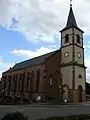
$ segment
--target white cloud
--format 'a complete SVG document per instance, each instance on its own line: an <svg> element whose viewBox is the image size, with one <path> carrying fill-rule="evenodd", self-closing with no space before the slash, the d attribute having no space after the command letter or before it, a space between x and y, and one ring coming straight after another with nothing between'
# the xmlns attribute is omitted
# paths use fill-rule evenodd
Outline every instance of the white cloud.
<svg viewBox="0 0 90 120"><path fill-rule="evenodd" d="M69 6L69 1L67 0L23 0L0 0L0 24L7 27L8 29L12 26L12 29L17 30L21 32L25 35L27 39L33 42L39 41L54 42L53 35L54 34L60 30L66 23L67 18L68 14ZM85 29L85 33L90 34L90 13L89 15L90 9L90 5L88 2L88 0L87 1L81 0L76 0L74 1L73 2L73 7L77 21L80 26L84 31ZM18 22L18 23L12 25L12 18L14 17Z"/></svg>
<svg viewBox="0 0 90 120"><path fill-rule="evenodd" d="M16 30L22 32L26 37L28 41L36 42L41 41L52 43L54 42L54 35L59 35L58 31L63 27L65 26L68 15L69 7L69 0L0 0L0 23L1 25L10 29L10 27L14 30ZM89 34L90 36L90 7L89 0L74 0L73 3L73 7L76 19L80 28L84 30L85 32L85 34ZM27 58L31 58L54 50L53 48L49 46L49 48L40 47L42 48L35 50L37 51L25 50L12 50L11 54L15 54L19 56L24 56ZM8 63L3 61L1 57L0 60L0 67L3 62L3 68L7 67L11 66L9 62L9 66L8 65ZM89 60L90 60L88 57L87 60L85 60L88 67L87 74L88 72L90 67ZM13 18L14 18L19 22L14 24L13 25L12 18ZM86 51L90 47L88 44L87 48L85 45L85 49Z"/></svg>
<svg viewBox="0 0 90 120"><path fill-rule="evenodd" d="M16 50L12 50L11 53L12 54L22 57L27 58L31 58L39 56L53 51L57 49L56 48L52 48L52 46L49 46L50 48L41 47L41 48L34 50L36 51L28 50L21 50L23 49ZM55 45L54 47L56 47Z"/></svg>
<svg viewBox="0 0 90 120"><path fill-rule="evenodd" d="M4 72L14 65L14 63L7 62L3 60L3 59L0 55L0 79L2 75L2 72Z"/></svg>

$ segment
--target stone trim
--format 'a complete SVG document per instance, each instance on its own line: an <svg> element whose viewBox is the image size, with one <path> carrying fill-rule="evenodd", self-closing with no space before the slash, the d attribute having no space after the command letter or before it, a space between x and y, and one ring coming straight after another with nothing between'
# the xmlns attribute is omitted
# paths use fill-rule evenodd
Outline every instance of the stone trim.
<svg viewBox="0 0 90 120"><path fill-rule="evenodd" d="M68 43L70 44L60 47L62 48L69 47L67 46L73 45L72 43ZM83 49L84 49L83 46L79 46L78 44L74 43L74 44L75 45Z"/></svg>
<svg viewBox="0 0 90 120"><path fill-rule="evenodd" d="M75 59L75 52L74 39L74 28L72 28L73 33L72 38L72 42L73 46L72 51L72 62L73 66L72 75L72 89L75 89L75 65L74 67Z"/></svg>
<svg viewBox="0 0 90 120"><path fill-rule="evenodd" d="M83 31L79 28L74 26L69 26L71 27L65 28L58 32L62 32L68 30L70 28L75 28L82 32L83 33L85 32Z"/></svg>
<svg viewBox="0 0 90 120"><path fill-rule="evenodd" d="M88 67L86 67L82 64L78 64L77 62L73 63L70 61L70 63L64 63L59 66L61 67L65 67L75 65L73 66L78 66L86 69Z"/></svg>

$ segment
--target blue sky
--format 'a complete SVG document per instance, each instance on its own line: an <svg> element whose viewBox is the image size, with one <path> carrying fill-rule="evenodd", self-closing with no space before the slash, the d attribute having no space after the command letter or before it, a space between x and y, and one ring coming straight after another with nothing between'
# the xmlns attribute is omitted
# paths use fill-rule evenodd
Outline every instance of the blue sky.
<svg viewBox="0 0 90 120"><path fill-rule="evenodd" d="M1 77L1 73L11 67L16 63L24 60L50 52L60 48L60 34L58 31L64 27L65 27L68 15L69 9L69 0L44 0L46 1L38 0L24 0L26 1L18 0L1 0L0 3L0 53L0 75ZM84 38L85 58L85 65L88 67L87 72L87 79L89 82L90 74L90 56L89 58L90 52L89 54L90 48L90 13L90 9L89 0L83 1L85 0L76 0L74 1L73 2L73 8L76 19L79 27L85 32L84 34Z"/></svg>

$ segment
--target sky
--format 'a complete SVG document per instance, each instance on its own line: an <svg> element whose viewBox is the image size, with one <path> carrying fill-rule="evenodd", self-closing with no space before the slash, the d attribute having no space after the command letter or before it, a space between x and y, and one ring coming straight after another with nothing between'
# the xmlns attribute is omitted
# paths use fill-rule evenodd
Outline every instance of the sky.
<svg viewBox="0 0 90 120"><path fill-rule="evenodd" d="M24 60L38 56L58 49L60 48L61 35L59 32L61 29L65 27L70 7L69 8L70 0L0 0L0 77L2 76L2 72L3 72L11 67L17 63ZM90 82L90 32L90 0L73 0L73 9L76 20L79 28L83 30L84 32L84 36L85 60L85 64L87 68L87 81Z"/></svg>

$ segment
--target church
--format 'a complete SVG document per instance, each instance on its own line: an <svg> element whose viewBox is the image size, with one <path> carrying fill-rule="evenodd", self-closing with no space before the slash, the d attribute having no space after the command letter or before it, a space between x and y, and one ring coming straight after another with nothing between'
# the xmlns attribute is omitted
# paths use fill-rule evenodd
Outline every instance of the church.
<svg viewBox="0 0 90 120"><path fill-rule="evenodd" d="M60 49L40 56L15 64L13 67L6 71L2 73L1 83L0 92L0 99L2 102L8 98L12 101L17 102L23 104L25 100L29 103L37 101L41 102L52 101L61 103L65 101L66 100L73 103L86 101L86 85L85 87L86 79L86 68L84 64L84 56L83 37L83 33L84 33L78 26L73 12L72 5L70 5L70 9L66 25L60 32L61 34L61 45Z"/></svg>

